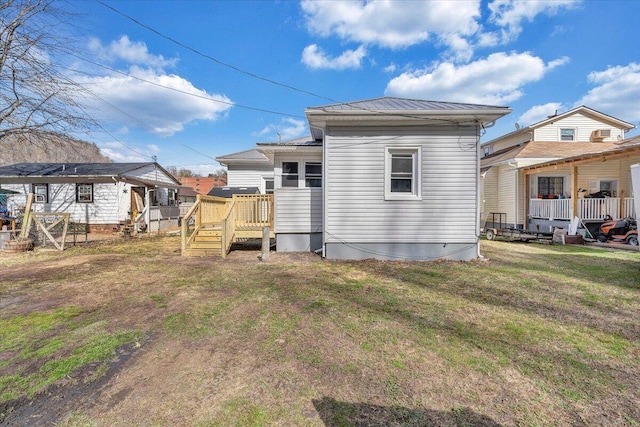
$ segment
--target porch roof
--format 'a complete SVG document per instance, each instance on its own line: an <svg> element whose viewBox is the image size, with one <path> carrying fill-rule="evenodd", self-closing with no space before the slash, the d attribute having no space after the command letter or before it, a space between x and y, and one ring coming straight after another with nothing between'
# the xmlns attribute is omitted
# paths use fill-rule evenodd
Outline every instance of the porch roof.
<svg viewBox="0 0 640 427"><path fill-rule="evenodd" d="M481 159L481 167L487 167L506 163L510 161L527 160L530 166L532 160L537 160L536 164L551 161L601 153L616 149L624 145L624 142L608 143L576 142L563 142L531 141L510 148L507 150L492 154Z"/></svg>
<svg viewBox="0 0 640 427"><path fill-rule="evenodd" d="M585 163L590 163L609 160L626 157L633 155L640 155L640 136L621 141L620 143L613 143L614 147L594 152L581 154L563 158L551 160L533 165L529 165L522 168L526 173L540 172L547 169L555 168L561 165L575 165ZM595 145L601 146L604 144L596 144Z"/></svg>

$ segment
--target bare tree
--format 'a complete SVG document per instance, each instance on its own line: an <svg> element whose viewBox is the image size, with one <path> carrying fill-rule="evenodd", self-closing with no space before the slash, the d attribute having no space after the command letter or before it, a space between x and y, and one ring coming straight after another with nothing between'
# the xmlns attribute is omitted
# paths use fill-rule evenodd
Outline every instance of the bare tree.
<svg viewBox="0 0 640 427"><path fill-rule="evenodd" d="M88 128L93 123L78 102L78 95L83 89L65 76L57 61L63 58L70 44L65 39L65 19L70 15L56 7L55 0L0 0L0 138L9 134L39 132L54 132L67 134Z"/></svg>

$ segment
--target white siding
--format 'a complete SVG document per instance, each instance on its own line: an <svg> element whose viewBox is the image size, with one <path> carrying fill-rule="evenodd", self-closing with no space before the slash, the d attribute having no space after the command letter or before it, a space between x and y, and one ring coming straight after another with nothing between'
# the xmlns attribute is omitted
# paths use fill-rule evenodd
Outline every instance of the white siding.
<svg viewBox="0 0 640 427"><path fill-rule="evenodd" d="M476 128L423 127L423 128L349 130L345 129L329 129L325 138L326 162L326 173L325 242L439 243L443 242L460 243L475 242L477 218L477 179L478 175ZM384 200L384 171L385 147L411 147L422 146L422 200Z"/></svg>
<svg viewBox="0 0 640 427"><path fill-rule="evenodd" d="M488 214L491 212L498 212L498 167L494 167L487 171L482 179L481 192L482 190L481 221L481 226L488 218Z"/></svg>
<svg viewBox="0 0 640 427"><path fill-rule="evenodd" d="M117 224L122 217L122 213L129 211L129 190L125 195L122 190L123 184L101 184L97 183L93 185L94 203L76 203L76 184L49 184L49 203L34 203L32 210L36 212L71 213L71 220L75 222L94 224ZM31 184L15 184L11 185L3 184L3 188L22 192L8 197L8 207L13 213L20 207L24 208L26 204L26 194L31 191Z"/></svg>
<svg viewBox="0 0 640 427"><path fill-rule="evenodd" d="M273 166L269 165L261 166L235 165L229 165L227 171L227 185L231 187L258 187L263 194L264 192L263 178L273 178L274 174L273 170Z"/></svg>
<svg viewBox="0 0 640 427"><path fill-rule="evenodd" d="M309 233L322 232L322 188L279 188L275 190L275 233Z"/></svg>
<svg viewBox="0 0 640 427"><path fill-rule="evenodd" d="M588 116L578 113L556 121L534 130L534 141L560 141L560 128L567 128L576 129L576 141L587 142L591 140L591 136L593 131L601 129L611 129L611 136L603 140L606 142L613 142L618 141L618 137L623 137L622 130Z"/></svg>
<svg viewBox="0 0 640 427"><path fill-rule="evenodd" d="M166 174L160 169L151 164L127 173L125 175L139 178L146 181L151 181L164 183L170 186L177 186L177 184Z"/></svg>

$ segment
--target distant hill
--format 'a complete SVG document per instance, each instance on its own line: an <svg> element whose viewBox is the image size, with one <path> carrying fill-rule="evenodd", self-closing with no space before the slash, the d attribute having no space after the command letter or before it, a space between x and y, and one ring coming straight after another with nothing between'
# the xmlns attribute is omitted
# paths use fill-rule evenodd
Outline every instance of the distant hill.
<svg viewBox="0 0 640 427"><path fill-rule="evenodd" d="M28 134L10 134L0 138L0 166L29 162L64 162L75 163L86 162L114 162L100 153L99 149L95 144L71 138L63 135L52 133L30 133Z"/></svg>

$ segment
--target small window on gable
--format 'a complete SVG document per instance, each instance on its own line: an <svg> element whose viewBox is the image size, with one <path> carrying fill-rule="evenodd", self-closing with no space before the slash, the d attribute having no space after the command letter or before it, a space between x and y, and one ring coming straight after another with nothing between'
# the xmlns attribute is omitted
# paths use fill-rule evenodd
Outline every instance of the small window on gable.
<svg viewBox="0 0 640 427"><path fill-rule="evenodd" d="M390 200L413 199L421 199L421 149L417 147L415 148L404 148L400 149L392 148L387 148L385 158L385 199Z"/></svg>
<svg viewBox="0 0 640 427"><path fill-rule="evenodd" d="M76 184L76 201L79 203L93 203L93 184Z"/></svg>
<svg viewBox="0 0 640 427"><path fill-rule="evenodd" d="M32 192L34 193L34 197L33 202L36 203L48 203L48 184L32 184Z"/></svg>
<svg viewBox="0 0 640 427"><path fill-rule="evenodd" d="M575 141L575 129L571 128L563 128L561 129L560 130L560 140L563 141Z"/></svg>
<svg viewBox="0 0 640 427"><path fill-rule="evenodd" d="M321 162L305 162L305 187L322 187L322 167Z"/></svg>
<svg viewBox="0 0 640 427"><path fill-rule="evenodd" d="M282 162L282 187L298 187L299 173L298 162Z"/></svg>

